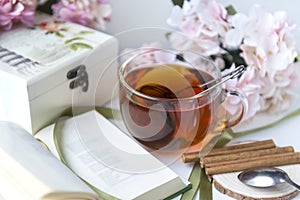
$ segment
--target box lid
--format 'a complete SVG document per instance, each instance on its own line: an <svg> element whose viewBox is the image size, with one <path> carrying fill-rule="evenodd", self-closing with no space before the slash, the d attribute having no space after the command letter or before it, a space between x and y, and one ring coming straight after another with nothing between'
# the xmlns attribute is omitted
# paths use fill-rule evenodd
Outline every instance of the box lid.
<svg viewBox="0 0 300 200"><path fill-rule="evenodd" d="M9 31L0 33L0 70L11 75L26 81L28 90L29 99L31 100L53 88L67 81L66 75L68 71L81 63L87 55L88 55L95 49L99 50L99 46L115 38L107 34L73 23L59 21L46 14L38 13L36 17L36 21L34 27L29 28L21 25Z"/></svg>

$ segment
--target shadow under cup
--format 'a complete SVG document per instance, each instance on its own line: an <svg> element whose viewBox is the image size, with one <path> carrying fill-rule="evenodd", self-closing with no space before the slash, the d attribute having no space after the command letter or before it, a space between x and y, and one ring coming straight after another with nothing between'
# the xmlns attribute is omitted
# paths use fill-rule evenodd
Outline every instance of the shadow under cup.
<svg viewBox="0 0 300 200"><path fill-rule="evenodd" d="M120 69L119 74L120 85L119 90L119 100L122 117L126 127L131 135L142 144L152 150L178 151L183 150L194 150L201 151L207 143L208 137L225 118L225 112L221 105L224 100L224 91L220 86L209 89L216 83L221 81L221 74L219 68L212 62L208 59L197 54L191 53L187 53L179 54L175 52L167 50L152 50L140 50L124 62ZM216 134L220 134L221 130Z"/></svg>

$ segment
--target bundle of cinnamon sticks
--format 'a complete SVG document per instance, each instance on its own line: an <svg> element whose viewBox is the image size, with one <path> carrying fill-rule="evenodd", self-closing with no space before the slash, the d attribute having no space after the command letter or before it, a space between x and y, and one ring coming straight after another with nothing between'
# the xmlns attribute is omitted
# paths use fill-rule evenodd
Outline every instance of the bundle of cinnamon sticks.
<svg viewBox="0 0 300 200"><path fill-rule="evenodd" d="M184 162L195 162L199 161L202 168L204 168L207 175L219 174L224 173L239 171L251 168L258 167L268 167L285 165L294 164L300 163L300 152L295 152L293 146L279 147L276 146L273 140L265 140L261 141L258 141L227 146L213 149L210 153L203 157L199 159L199 152L187 153L183 154L182 158Z"/></svg>

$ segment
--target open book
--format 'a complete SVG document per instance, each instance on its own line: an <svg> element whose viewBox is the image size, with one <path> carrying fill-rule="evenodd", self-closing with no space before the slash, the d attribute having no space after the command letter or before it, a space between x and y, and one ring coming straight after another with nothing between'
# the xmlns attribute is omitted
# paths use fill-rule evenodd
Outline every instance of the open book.
<svg viewBox="0 0 300 200"><path fill-rule="evenodd" d="M76 176L64 165L55 157L40 143L21 127L13 123L7 122L0 122L0 131L1 135L0 146L0 192L2 199L11 199L34 200L40 199L44 200L73 199L95 200L99 199L95 193L80 179Z"/></svg>
<svg viewBox="0 0 300 200"><path fill-rule="evenodd" d="M23 188L28 191L35 194L35 198L38 199L47 196L51 196L55 199L97 199L97 197L105 199L170 199L190 189L191 185L182 179L170 169L141 147L96 111L89 111L89 112L70 118L65 119L58 122L55 127L49 127L34 136L41 141L50 149L52 153L47 152L46 148L29 134L24 133L20 127L17 128L6 135L6 142L1 139L0 146L0 156L4 155L6 158L1 160L1 167L6 166L6 170L20 183L19 178L23 180ZM8 145L10 140L19 141L18 150L22 146L23 150L14 151L13 144ZM54 155L58 156L73 172L69 171ZM54 135L49 134L49 130L54 128ZM26 184L30 178L32 184ZM10 166L17 166L13 171ZM6 130L1 130L2 135ZM10 160L9 165L6 160Z"/></svg>

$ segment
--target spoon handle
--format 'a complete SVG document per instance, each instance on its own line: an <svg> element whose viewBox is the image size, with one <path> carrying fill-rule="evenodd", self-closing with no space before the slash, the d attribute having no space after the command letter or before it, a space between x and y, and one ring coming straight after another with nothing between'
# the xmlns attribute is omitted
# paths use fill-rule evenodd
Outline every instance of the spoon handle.
<svg viewBox="0 0 300 200"><path fill-rule="evenodd" d="M228 73L222 76L222 79L218 82L216 81L219 81L215 79L207 82L197 87L202 87L213 83L215 84L211 86L206 89L199 94L206 93L210 91L224 83L229 80L232 79L236 78L243 74L246 70L246 67L243 65L241 65L239 66L231 72Z"/></svg>
<svg viewBox="0 0 300 200"><path fill-rule="evenodd" d="M300 190L300 185L297 184L288 177L290 176L285 175L284 177L287 183L291 184L293 186L299 190Z"/></svg>

